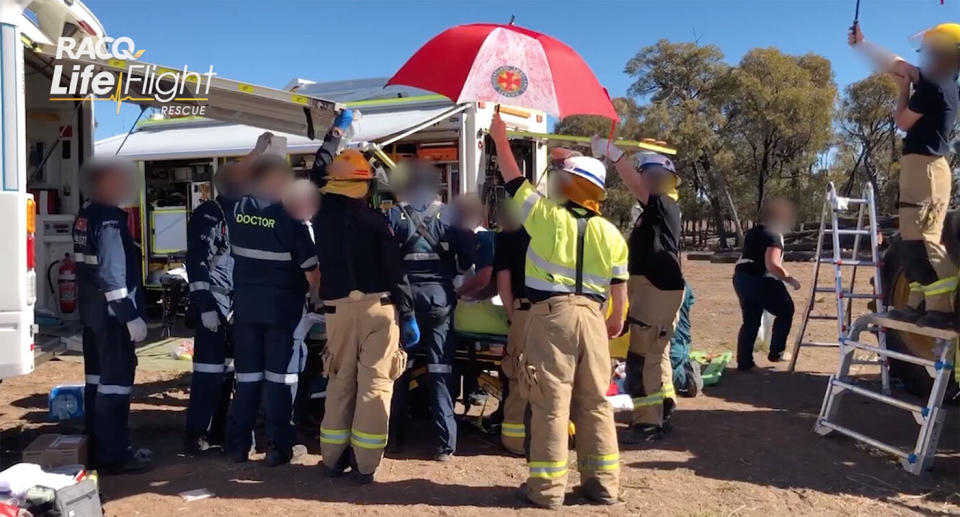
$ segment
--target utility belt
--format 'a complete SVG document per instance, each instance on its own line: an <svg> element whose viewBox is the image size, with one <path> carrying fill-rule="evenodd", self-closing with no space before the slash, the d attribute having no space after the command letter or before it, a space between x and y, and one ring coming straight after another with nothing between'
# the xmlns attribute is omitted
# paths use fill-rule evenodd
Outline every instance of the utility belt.
<svg viewBox="0 0 960 517"><path fill-rule="evenodd" d="M363 293L357 290L353 290L347 297L331 300L324 300L323 304L320 308L320 312L327 314L335 314L337 311L337 305L346 304L377 300L381 306L388 306L393 305L393 301L390 295L385 293Z"/></svg>
<svg viewBox="0 0 960 517"><path fill-rule="evenodd" d="M514 310L527 311L531 309L533 304L526 298L515 298L513 304Z"/></svg>
<svg viewBox="0 0 960 517"><path fill-rule="evenodd" d="M535 312L546 313L552 312L558 307L564 305L572 305L600 309L602 303L596 299L586 295L571 294L555 294L543 300L531 304L530 310Z"/></svg>

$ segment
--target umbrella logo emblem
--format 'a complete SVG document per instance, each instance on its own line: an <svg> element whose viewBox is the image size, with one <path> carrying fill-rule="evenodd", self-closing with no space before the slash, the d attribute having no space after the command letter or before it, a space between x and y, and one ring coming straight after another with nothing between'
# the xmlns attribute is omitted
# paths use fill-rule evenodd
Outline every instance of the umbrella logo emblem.
<svg viewBox="0 0 960 517"><path fill-rule="evenodd" d="M507 97L517 97L521 95L526 91L528 84L528 80L526 74L521 70L514 66L505 65L499 67L494 70L491 76L492 85L495 91L501 95Z"/></svg>

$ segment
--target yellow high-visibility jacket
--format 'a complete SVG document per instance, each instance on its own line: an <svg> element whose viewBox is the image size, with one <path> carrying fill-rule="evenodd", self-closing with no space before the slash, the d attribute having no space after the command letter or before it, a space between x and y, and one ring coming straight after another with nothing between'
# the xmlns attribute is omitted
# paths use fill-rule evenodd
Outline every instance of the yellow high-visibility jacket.
<svg viewBox="0 0 960 517"><path fill-rule="evenodd" d="M582 293L605 300L612 280L625 281L628 277L628 247L622 235L614 225L601 216L584 217L588 210L561 206L536 191L529 181L524 180L512 197L512 202L531 238L526 257L525 274L525 284L527 288L546 293L576 293L576 281L578 225L585 224L583 247Z"/></svg>

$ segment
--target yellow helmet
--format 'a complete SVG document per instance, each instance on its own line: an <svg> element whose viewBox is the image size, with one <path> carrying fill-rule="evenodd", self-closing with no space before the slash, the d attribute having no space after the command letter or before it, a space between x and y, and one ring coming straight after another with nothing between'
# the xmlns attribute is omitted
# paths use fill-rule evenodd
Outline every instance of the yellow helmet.
<svg viewBox="0 0 960 517"><path fill-rule="evenodd" d="M369 163L359 151L352 149L347 149L336 156L327 169L328 175L328 179L335 180L347 180L368 181L373 179L372 169Z"/></svg>
<svg viewBox="0 0 960 517"><path fill-rule="evenodd" d="M914 45L920 49L928 49L933 50L948 51L952 50L960 52L960 24L956 23L942 23L918 33L910 38Z"/></svg>

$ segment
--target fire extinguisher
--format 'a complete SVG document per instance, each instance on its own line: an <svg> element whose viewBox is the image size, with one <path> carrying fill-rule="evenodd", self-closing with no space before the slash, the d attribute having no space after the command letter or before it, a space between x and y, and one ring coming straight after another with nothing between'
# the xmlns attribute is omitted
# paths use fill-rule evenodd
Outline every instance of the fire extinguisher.
<svg viewBox="0 0 960 517"><path fill-rule="evenodd" d="M76 310L77 304L77 295L76 266L69 253L65 253L65 255L58 270L58 275L57 279L59 290L59 305L61 313L66 314L72 313Z"/></svg>

